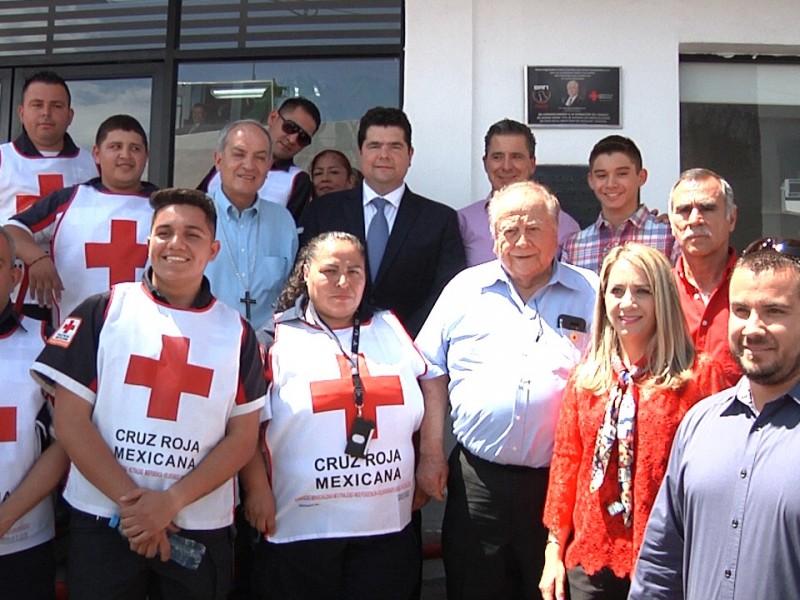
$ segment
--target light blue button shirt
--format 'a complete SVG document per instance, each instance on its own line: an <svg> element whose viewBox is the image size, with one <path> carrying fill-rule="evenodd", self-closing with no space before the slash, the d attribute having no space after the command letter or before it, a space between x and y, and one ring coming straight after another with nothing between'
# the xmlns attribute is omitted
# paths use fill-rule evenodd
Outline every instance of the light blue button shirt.
<svg viewBox="0 0 800 600"><path fill-rule="evenodd" d="M219 299L246 316L245 304L242 300L247 289L256 303L251 305L251 325L257 329L264 325L273 314L275 303L293 266L298 247L298 241L295 222L286 208L258 197L254 205L239 213L220 188L212 193L218 214L217 237L221 245L219 255L208 266L205 273L210 282L212 293Z"/></svg>
<svg viewBox="0 0 800 600"><path fill-rule="evenodd" d="M425 378L450 375L449 393L455 438L472 453L491 462L540 468L548 466L551 458L555 428L563 391L570 372L579 359L588 342L598 284L598 277L590 271L555 262L551 278L526 304L522 300L498 260L463 270L446 286L415 342L432 365ZM578 334L558 326L560 315L582 318L586 323L588 333Z"/></svg>

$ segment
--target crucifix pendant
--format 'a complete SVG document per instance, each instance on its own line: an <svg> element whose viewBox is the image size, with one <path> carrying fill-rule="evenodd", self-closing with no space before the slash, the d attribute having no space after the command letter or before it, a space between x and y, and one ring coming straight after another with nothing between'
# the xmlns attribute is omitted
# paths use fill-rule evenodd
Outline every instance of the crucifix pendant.
<svg viewBox="0 0 800 600"><path fill-rule="evenodd" d="M257 303L256 299L251 298L249 290L246 290L243 298L240 298L240 302L245 303L245 315L248 322L251 320L251 306Z"/></svg>

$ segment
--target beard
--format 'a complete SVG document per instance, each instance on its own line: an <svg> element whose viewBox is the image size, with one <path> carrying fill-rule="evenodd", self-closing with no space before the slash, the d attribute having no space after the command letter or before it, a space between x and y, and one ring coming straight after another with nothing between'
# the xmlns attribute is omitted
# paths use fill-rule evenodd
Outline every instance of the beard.
<svg viewBox="0 0 800 600"><path fill-rule="evenodd" d="M788 354L788 351L778 352L774 359L768 362L751 360L744 357L745 350L740 341L736 342L730 341L730 350L743 372L751 382L761 385L778 385L794 379L800 372L800 349L794 350L794 354Z"/></svg>

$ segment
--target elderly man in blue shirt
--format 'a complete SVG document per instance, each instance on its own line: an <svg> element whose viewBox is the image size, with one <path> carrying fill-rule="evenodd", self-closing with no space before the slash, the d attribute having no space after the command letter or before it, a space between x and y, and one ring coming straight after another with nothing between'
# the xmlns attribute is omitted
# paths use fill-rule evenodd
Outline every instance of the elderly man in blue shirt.
<svg viewBox="0 0 800 600"><path fill-rule="evenodd" d="M559 203L546 187L530 181L510 185L493 197L488 209L497 260L462 271L445 287L416 341L432 366L422 382L426 412L421 428L420 461L417 474L418 485L428 495L442 501L446 485L447 497L443 527L443 550L449 598L528 599L540 597L538 587L547 535L541 521L557 417L566 381L588 340L598 282L595 273L556 261ZM457 444L448 462L444 455L442 432L449 402Z"/></svg>
<svg viewBox="0 0 800 600"><path fill-rule="evenodd" d="M666 475L650 517L629 595L630 600L785 599L800 597L800 470L795 466L800 448L800 240L773 241L769 238L753 243L736 263L730 282L729 343L745 375L736 386L699 402L685 417L675 437Z"/></svg>
<svg viewBox="0 0 800 600"><path fill-rule="evenodd" d="M209 263L206 272L214 295L241 313L255 329L262 327L273 314L275 302L293 266L298 244L295 222L286 208L259 197L258 192L266 178L273 160L271 139L266 129L255 120L239 120L229 124L220 133L220 144L214 155L215 166L221 177L221 186L210 192L218 213L217 236L221 244L220 253L216 261Z"/></svg>

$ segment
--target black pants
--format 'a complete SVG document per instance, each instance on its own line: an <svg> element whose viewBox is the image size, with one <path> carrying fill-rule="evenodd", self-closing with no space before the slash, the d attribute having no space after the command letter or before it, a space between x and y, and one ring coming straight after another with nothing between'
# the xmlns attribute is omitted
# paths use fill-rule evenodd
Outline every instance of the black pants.
<svg viewBox="0 0 800 600"><path fill-rule="evenodd" d="M254 562L253 598L264 600L410 600L419 577L420 557L418 540L410 524L400 532L374 536L312 540L278 544L265 542L258 545Z"/></svg>
<svg viewBox="0 0 800 600"><path fill-rule="evenodd" d="M157 558L148 559L130 550L128 541L116 530L108 526L108 519L100 518L73 509L70 522L69 561L67 580L71 600L193 600L225 600L231 586L233 559L233 536L231 528L211 530L182 530L179 534L203 543L207 548L198 570L190 570L172 561L164 562Z"/></svg>
<svg viewBox="0 0 800 600"><path fill-rule="evenodd" d="M626 600L630 586L630 578L618 578L610 569L605 568L589 576L580 565L567 572L570 592L570 600Z"/></svg>
<svg viewBox="0 0 800 600"><path fill-rule="evenodd" d="M4 599L25 600L53 600L55 596L55 563L53 545L52 540L31 548L11 554L0 556L0 598Z"/></svg>
<svg viewBox="0 0 800 600"><path fill-rule="evenodd" d="M449 464L448 494L443 523L443 554L449 600L541 599L538 586L543 566L547 532L542 522L549 470L496 464L474 456L457 444L450 457Z"/></svg>

